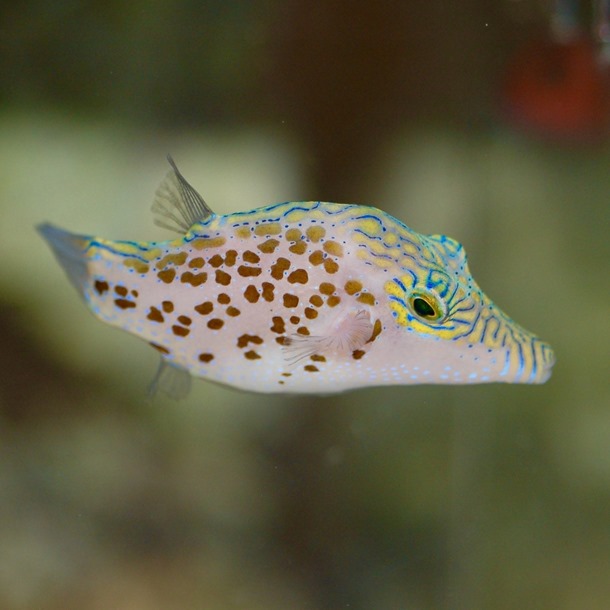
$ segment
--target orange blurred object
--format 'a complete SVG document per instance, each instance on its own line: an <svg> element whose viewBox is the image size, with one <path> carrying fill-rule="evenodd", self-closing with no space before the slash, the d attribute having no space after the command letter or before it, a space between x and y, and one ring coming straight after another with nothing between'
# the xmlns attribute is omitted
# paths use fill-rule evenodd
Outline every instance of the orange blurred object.
<svg viewBox="0 0 610 610"><path fill-rule="evenodd" d="M547 36L528 43L516 54L508 68L503 89L503 108L511 123L524 130L554 140L581 141L599 141L608 135L610 108L610 97L608 93L608 67L600 58L598 47L585 37L575 37L566 41L553 40Z"/></svg>

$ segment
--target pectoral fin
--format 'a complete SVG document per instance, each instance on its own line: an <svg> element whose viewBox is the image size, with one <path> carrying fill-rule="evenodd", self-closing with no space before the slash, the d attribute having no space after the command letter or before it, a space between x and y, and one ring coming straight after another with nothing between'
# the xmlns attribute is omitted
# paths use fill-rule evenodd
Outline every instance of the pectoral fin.
<svg viewBox="0 0 610 610"><path fill-rule="evenodd" d="M291 335L285 339L283 350L287 362L292 364L317 354L327 358L348 357L361 352L367 344L372 342L380 332L381 325L379 321L373 323L369 312L364 310L346 312L345 316L336 321L326 334L305 336L297 334Z"/></svg>

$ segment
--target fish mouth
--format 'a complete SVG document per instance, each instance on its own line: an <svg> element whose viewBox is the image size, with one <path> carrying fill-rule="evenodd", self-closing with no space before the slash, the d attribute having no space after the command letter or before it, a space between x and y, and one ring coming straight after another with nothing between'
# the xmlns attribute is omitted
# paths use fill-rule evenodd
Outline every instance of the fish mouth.
<svg viewBox="0 0 610 610"><path fill-rule="evenodd" d="M550 345L542 341L537 340L533 345L533 349L535 358L540 364L538 371L532 370L530 378L530 383L545 383L550 377L556 360L554 352Z"/></svg>
<svg viewBox="0 0 610 610"><path fill-rule="evenodd" d="M541 384L546 382L551 376L553 367L555 363L555 356L553 350L549 344L540 340L536 337L534 337L525 344L518 344L516 347L516 358L511 358L515 367L514 372L514 382L520 383Z"/></svg>

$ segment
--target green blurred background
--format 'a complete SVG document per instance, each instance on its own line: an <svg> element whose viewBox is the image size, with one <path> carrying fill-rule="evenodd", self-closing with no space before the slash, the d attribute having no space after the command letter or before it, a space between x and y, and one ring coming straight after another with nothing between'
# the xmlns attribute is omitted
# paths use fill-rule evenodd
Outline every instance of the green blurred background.
<svg viewBox="0 0 610 610"><path fill-rule="evenodd" d="M304 2L298 1L31 1L0 6L0 571L0 609L249 609L254 610L607 609L610 597L610 534L609 233L610 147L605 140L575 145L539 140L501 121L500 83L512 52L548 24L548 3L512 0ZM424 233L445 233L464 242L475 278L499 305L554 346L558 365L545 386L403 387L364 390L331 397L271 397L245 394L197 380L188 400L146 402L146 389L158 362L146 344L97 322L85 309L33 227L45 219L74 231L127 239L166 239L167 233L153 225L149 205L166 170L166 152L217 212L244 210L279 201L316 199L374 204Z"/></svg>

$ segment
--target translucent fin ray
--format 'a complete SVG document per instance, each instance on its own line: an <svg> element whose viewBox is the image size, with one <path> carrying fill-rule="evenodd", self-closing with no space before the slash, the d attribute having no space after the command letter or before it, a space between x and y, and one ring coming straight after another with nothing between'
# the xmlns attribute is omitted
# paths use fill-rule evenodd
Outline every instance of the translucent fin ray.
<svg viewBox="0 0 610 610"><path fill-rule="evenodd" d="M186 398L190 392L191 386L191 376L189 372L180 366L170 362L161 357L159 366L148 390L148 395L151 400L160 392L175 400L180 400Z"/></svg>
<svg viewBox="0 0 610 610"><path fill-rule="evenodd" d="M151 207L152 212L157 216L154 220L155 224L164 228L180 233L186 233L193 225L206 219L214 214L200 194L191 186L178 169L172 157L168 154L167 159L171 168L155 193L155 199Z"/></svg>
<svg viewBox="0 0 610 610"><path fill-rule="evenodd" d="M287 338L282 350L287 363L294 364L315 354L334 355L346 355L351 353L355 350L361 349L370 340L374 330L370 315L367 311L360 310L348 313L348 314L337 322L330 334L323 336L316 336L312 335L306 336L295 334Z"/></svg>
<svg viewBox="0 0 610 610"><path fill-rule="evenodd" d="M36 226L38 231L47 242L70 281L77 290L83 299L89 279L86 256L86 249L91 240L90 237L74 234L47 223Z"/></svg>

